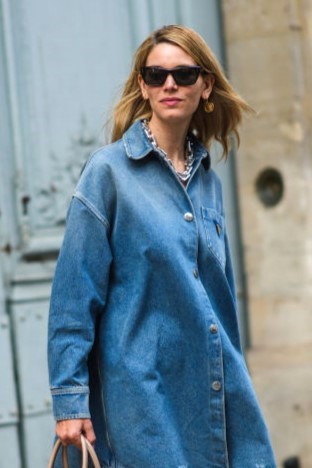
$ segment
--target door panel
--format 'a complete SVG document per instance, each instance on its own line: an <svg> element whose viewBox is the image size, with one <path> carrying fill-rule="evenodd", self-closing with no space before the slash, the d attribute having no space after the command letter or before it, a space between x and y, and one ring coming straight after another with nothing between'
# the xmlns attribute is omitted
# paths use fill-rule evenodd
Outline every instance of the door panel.
<svg viewBox="0 0 312 468"><path fill-rule="evenodd" d="M31 416L44 413L50 413L51 409L51 399L49 389L47 370L46 341L48 309L48 301L31 301L33 302L12 303L10 310L14 325L15 349L17 363L21 405L23 416Z"/></svg>
<svg viewBox="0 0 312 468"><path fill-rule="evenodd" d="M16 427L8 425L3 426L2 427L0 423L0 437L1 441L0 445L1 453L0 464L0 468L20 468L22 467L19 448L19 442Z"/></svg>
<svg viewBox="0 0 312 468"><path fill-rule="evenodd" d="M130 36L128 19L124 1L104 2L100 0L92 2L92 9L82 0L63 2L44 2L20 0L11 2L4 10L10 28L6 30L7 53L13 58L15 80L10 76L11 94L15 96L16 113L20 132L20 150L15 159L17 169L20 173L19 189L24 199L22 210L22 222L28 226L23 240L26 248L33 236L44 236L44 229L56 229L64 223L66 208L74 185L77 180L82 165L92 149L101 143L102 126L104 119L103 110L108 108L112 95L112 84L116 85L127 69L130 60L117 60L131 55L131 42L120 39L114 42L114 48L109 43L115 30L116 18L125 38Z"/></svg>
<svg viewBox="0 0 312 468"><path fill-rule="evenodd" d="M3 309L0 305L0 374L1 378L0 393L0 449L1 453L0 462L0 468L14 467L19 468L21 465L19 445L18 430L19 414L16 396L16 391L14 375L14 369L12 352L9 320L7 314L3 312Z"/></svg>

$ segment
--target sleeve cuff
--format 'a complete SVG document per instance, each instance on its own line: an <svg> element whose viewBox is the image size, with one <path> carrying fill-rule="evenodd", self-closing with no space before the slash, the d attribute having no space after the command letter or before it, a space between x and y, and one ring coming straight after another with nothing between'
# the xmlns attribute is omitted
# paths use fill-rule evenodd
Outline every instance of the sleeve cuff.
<svg viewBox="0 0 312 468"><path fill-rule="evenodd" d="M88 418L89 419L91 417L89 409L89 387L78 387L74 388L72 387L70 388L63 388L65 389L55 388L51 390L53 402L53 413L56 420Z"/></svg>

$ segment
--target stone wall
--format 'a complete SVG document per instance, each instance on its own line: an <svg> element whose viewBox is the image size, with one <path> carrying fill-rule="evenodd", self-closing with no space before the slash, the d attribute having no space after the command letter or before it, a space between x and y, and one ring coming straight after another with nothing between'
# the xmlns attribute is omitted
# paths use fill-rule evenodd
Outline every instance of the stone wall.
<svg viewBox="0 0 312 468"><path fill-rule="evenodd" d="M231 81L257 112L257 117L249 117L241 131L242 142L237 157L237 166L246 273L248 286L248 303L251 347L248 353L248 362L259 399L268 424L279 466L290 456L300 456L301 467L312 468L312 131L312 0L222 0L228 71ZM257 191L256 185L259 175L267 169L277 170L263 179ZM262 203L261 196L269 205Z"/></svg>

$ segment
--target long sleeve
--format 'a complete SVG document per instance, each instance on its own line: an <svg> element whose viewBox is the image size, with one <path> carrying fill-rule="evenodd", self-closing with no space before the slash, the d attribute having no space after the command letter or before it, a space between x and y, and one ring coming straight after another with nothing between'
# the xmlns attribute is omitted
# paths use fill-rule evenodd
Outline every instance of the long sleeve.
<svg viewBox="0 0 312 468"><path fill-rule="evenodd" d="M101 216L85 200L74 197L68 213L65 235L56 268L51 297L48 333L48 359L51 389L54 415L57 420L64 419L90 417L89 406L89 392L88 357L94 342L96 318L104 311L108 285L110 268L112 257L107 235L108 223L106 219Z"/></svg>

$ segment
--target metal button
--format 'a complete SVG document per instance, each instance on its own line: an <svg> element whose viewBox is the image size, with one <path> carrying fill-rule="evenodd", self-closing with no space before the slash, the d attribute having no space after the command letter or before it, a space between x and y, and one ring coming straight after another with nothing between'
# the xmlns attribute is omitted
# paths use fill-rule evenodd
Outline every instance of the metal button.
<svg viewBox="0 0 312 468"><path fill-rule="evenodd" d="M186 212L184 215L184 220L188 221L189 222L193 220L194 218L193 214L189 212Z"/></svg>
<svg viewBox="0 0 312 468"><path fill-rule="evenodd" d="M199 274L197 269L194 269L193 272L194 277L197 279L199 275Z"/></svg>
<svg viewBox="0 0 312 468"><path fill-rule="evenodd" d="M215 391L220 391L222 386L221 384L222 383L218 381L214 381L212 384L212 389Z"/></svg>
<svg viewBox="0 0 312 468"><path fill-rule="evenodd" d="M218 332L218 328L216 324L211 324L210 327L210 332L214 334Z"/></svg>

